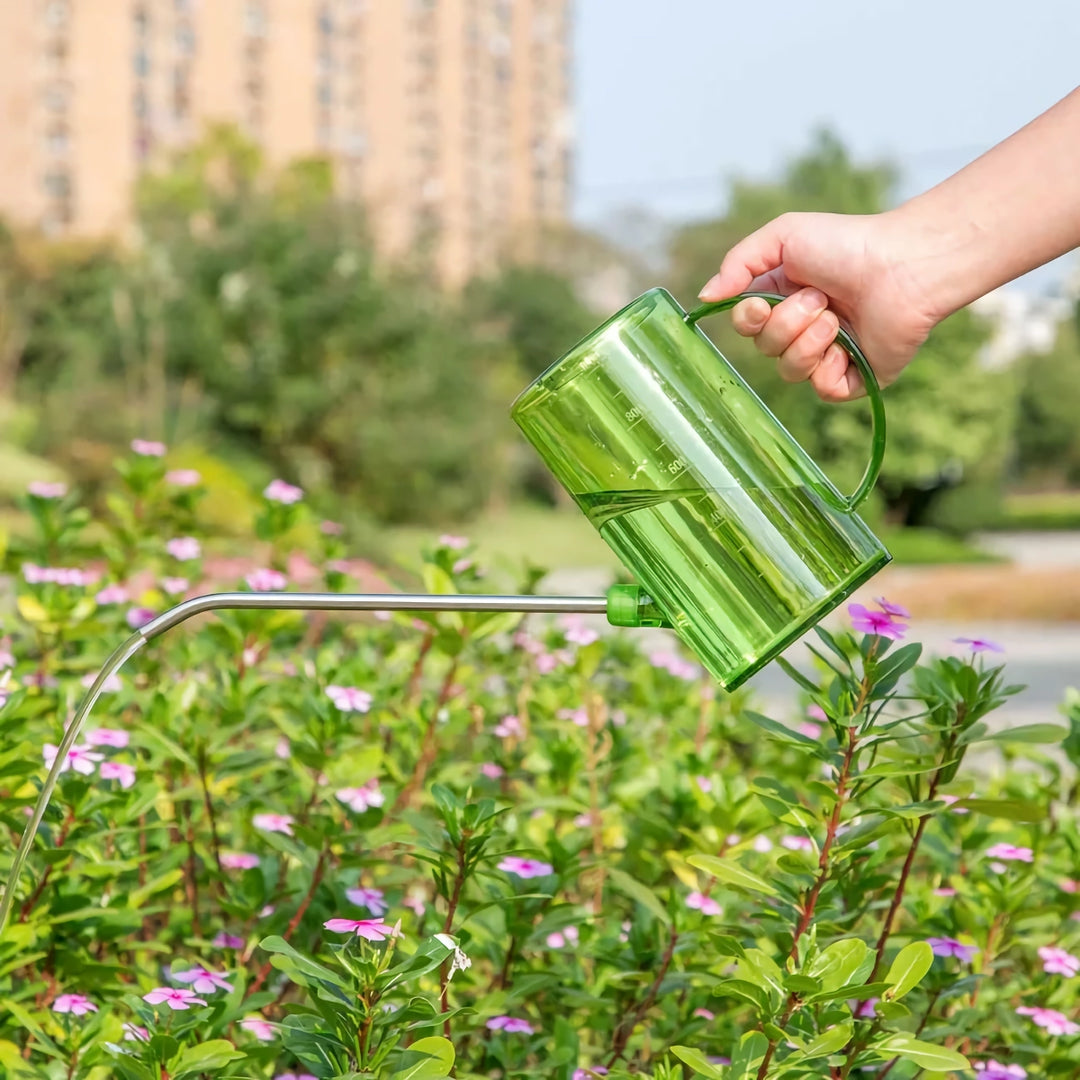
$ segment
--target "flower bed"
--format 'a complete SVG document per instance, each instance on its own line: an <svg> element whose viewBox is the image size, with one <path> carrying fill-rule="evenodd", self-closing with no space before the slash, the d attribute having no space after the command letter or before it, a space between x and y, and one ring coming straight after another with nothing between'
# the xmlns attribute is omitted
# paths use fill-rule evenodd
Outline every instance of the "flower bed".
<svg viewBox="0 0 1080 1080"><path fill-rule="evenodd" d="M1072 776L1062 757L1080 758L1078 709L1063 753L1040 748L1071 729L1048 724L993 734L983 720L1010 692L992 643L970 639L951 657L923 659L901 608L884 603L851 611L855 632L818 637L819 678L793 675L793 715L778 720L755 713L745 696L718 693L691 660L672 651L645 656L632 633L602 635L580 620L523 625L517 616L469 614L309 620L297 613L231 612L155 639L114 679L67 760L0 940L0 1075L143 1080L204 1076L354 1078L704 1076L717 1080L968 1075L990 1080L1080 1076L1076 983L1080 966L1080 846ZM26 495L39 534L7 557L17 580L17 608L1 651L0 868L7 868L66 722L105 655L138 625L195 590L211 541L198 529L199 476L166 471L164 447L143 442L119 465L120 485L90 543L89 515L53 484ZM266 489L248 589L287 586L288 533L307 510L300 489L277 481ZM467 541L444 535L427 550L421 574L430 591L477 591L481 572ZM346 589L345 539L327 522L314 560L329 591ZM998 744L1009 766L999 781L964 773L966 750Z"/></svg>

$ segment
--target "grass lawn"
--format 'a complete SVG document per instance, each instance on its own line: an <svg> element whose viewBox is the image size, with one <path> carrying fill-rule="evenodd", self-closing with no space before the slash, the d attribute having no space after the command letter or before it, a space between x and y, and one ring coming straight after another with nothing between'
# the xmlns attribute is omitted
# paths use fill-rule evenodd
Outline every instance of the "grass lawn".
<svg viewBox="0 0 1080 1080"><path fill-rule="evenodd" d="M1014 494L1006 497L1002 518L994 527L1004 530L1030 531L1053 530L1080 530L1080 491L1063 491L1059 492L1032 494Z"/></svg>

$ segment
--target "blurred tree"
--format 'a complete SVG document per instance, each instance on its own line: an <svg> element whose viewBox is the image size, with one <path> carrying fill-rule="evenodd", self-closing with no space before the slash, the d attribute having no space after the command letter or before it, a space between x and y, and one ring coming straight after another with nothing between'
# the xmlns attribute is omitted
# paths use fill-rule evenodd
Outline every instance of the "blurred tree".
<svg viewBox="0 0 1080 1080"><path fill-rule="evenodd" d="M961 311L937 327L901 380L886 391L889 443L878 492L888 518L903 524L921 524L932 519L934 506L942 494L958 483L996 484L1005 464L1012 424L1014 395L1010 376L980 370L978 354L987 332L971 311ZM835 135L821 131L807 152L789 163L779 183L734 182L725 217L685 227L672 239L672 282L685 305L692 305L698 289L718 268L724 253L744 236L786 210L875 213L888 206L897 173L889 164L856 165ZM760 357L751 342L735 334L724 315L701 324L797 439L841 487L853 488L869 454L869 414L864 402L842 406L823 404L808 386L786 384L779 378L774 362Z"/></svg>

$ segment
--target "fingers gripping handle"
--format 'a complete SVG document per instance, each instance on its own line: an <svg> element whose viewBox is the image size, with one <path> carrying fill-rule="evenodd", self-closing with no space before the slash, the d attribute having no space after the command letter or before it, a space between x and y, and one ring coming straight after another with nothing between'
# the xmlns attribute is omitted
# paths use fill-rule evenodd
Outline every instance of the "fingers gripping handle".
<svg viewBox="0 0 1080 1080"><path fill-rule="evenodd" d="M870 461L853 495L843 497L846 510L853 510L864 501L874 486L882 467L886 441L886 423L884 406L877 378L866 357L853 337L841 327L835 340L841 345L858 370L865 386L871 409L872 425L872 444ZM782 295L764 292L745 292L734 297L701 305L686 315L686 322L694 326L702 317L732 308L744 299L761 298L773 306L787 298Z"/></svg>

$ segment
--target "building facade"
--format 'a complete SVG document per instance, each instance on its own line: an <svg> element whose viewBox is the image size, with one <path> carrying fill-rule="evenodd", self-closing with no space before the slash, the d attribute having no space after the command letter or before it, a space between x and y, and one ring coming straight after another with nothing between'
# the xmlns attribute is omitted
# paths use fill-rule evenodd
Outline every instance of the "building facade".
<svg viewBox="0 0 1080 1080"><path fill-rule="evenodd" d="M232 122L258 143L271 167L314 155L332 160L339 194L367 206L377 247L392 258L427 244L444 280L453 284L489 267L509 245L522 245L542 224L562 222L568 214L572 138L570 104L570 0L0 0L0 215L19 225L37 226L50 234L104 235L121 231L130 220L132 187L142 171L165 165L170 153L196 140L209 123Z"/></svg>

